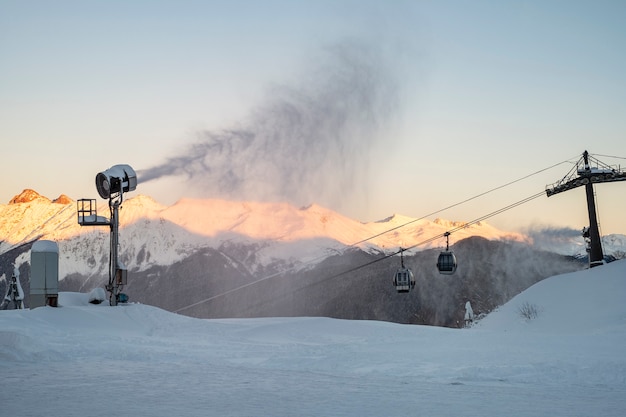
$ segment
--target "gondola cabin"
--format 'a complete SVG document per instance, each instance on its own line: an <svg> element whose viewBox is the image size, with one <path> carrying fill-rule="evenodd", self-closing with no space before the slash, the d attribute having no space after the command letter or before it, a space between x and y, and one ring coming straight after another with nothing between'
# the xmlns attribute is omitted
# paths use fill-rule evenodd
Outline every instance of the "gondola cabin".
<svg viewBox="0 0 626 417"><path fill-rule="evenodd" d="M437 263L437 267L440 274L449 275L454 274L457 268L457 261L455 256L452 251L444 251L439 254Z"/></svg>
<svg viewBox="0 0 626 417"><path fill-rule="evenodd" d="M449 250L449 237L450 233L448 232L444 233L444 235L446 238L446 250L441 252L438 258L437 265L440 274L449 275L454 274L457 268L457 261L455 256L453 252Z"/></svg>
<svg viewBox="0 0 626 417"><path fill-rule="evenodd" d="M393 283L398 293L408 293L411 289L415 287L415 279L413 274L411 270L404 267L400 267L396 272L393 279Z"/></svg>

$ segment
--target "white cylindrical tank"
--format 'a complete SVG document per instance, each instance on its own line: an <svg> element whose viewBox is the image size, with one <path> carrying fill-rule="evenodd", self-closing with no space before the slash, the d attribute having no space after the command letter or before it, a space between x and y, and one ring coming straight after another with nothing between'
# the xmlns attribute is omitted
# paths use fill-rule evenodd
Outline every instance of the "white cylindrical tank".
<svg viewBox="0 0 626 417"><path fill-rule="evenodd" d="M58 298L58 280L59 252L57 242L45 240L40 240L33 244L31 250L30 296L30 309L47 305L56 307Z"/></svg>

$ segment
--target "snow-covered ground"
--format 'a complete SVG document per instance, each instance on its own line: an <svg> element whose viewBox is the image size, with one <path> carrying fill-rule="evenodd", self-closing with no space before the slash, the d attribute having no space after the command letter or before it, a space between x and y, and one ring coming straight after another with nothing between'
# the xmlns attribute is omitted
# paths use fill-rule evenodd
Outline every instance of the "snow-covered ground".
<svg viewBox="0 0 626 417"><path fill-rule="evenodd" d="M0 311L0 408L3 416L351 416L626 416L626 259L593 269L550 278L533 286L470 329L459 330L368 321L350 321L325 318L287 318L202 320L189 318L144 305L132 304L113 307L88 305L86 294L61 293L59 308L44 307L31 310ZM526 320L520 315L521 309L537 313L537 318Z"/></svg>

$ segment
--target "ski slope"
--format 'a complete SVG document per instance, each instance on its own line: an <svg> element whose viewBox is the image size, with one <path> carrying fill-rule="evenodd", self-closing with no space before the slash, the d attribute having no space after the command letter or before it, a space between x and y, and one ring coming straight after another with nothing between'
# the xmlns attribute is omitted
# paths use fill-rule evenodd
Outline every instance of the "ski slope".
<svg viewBox="0 0 626 417"><path fill-rule="evenodd" d="M31 310L0 311L0 407L6 416L356 416L626 416L626 259L593 269L549 278L533 286L470 329L460 330L369 321L352 321L313 317L285 318L200 320L174 314L147 305L131 304L114 307L89 305L86 294L60 293L59 308L44 307ZM535 319L522 319L519 309L526 304L534 307L538 313Z"/></svg>

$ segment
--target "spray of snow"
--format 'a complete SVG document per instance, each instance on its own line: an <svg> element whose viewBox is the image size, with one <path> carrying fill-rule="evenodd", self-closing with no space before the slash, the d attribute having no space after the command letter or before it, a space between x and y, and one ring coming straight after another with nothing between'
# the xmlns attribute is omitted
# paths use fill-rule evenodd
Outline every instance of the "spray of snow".
<svg viewBox="0 0 626 417"><path fill-rule="evenodd" d="M586 252L584 239L581 236L581 230L577 230L572 228L544 226L534 225L523 232L527 234L536 248L550 250L554 248L559 248L559 253L571 255L585 254Z"/></svg>
<svg viewBox="0 0 626 417"><path fill-rule="evenodd" d="M196 141L178 154L157 165L138 171L139 182L144 183L166 176L185 175L200 197L272 201L288 201L299 206L313 201L338 209L344 201L361 197L367 185L369 150L374 143L381 140L380 129L388 122L398 103L395 78L381 50L372 45L359 42L347 42L325 49L325 56L309 67L309 72L302 77L301 85L271 87L265 101L253 109L248 120L229 128L200 132Z"/></svg>

